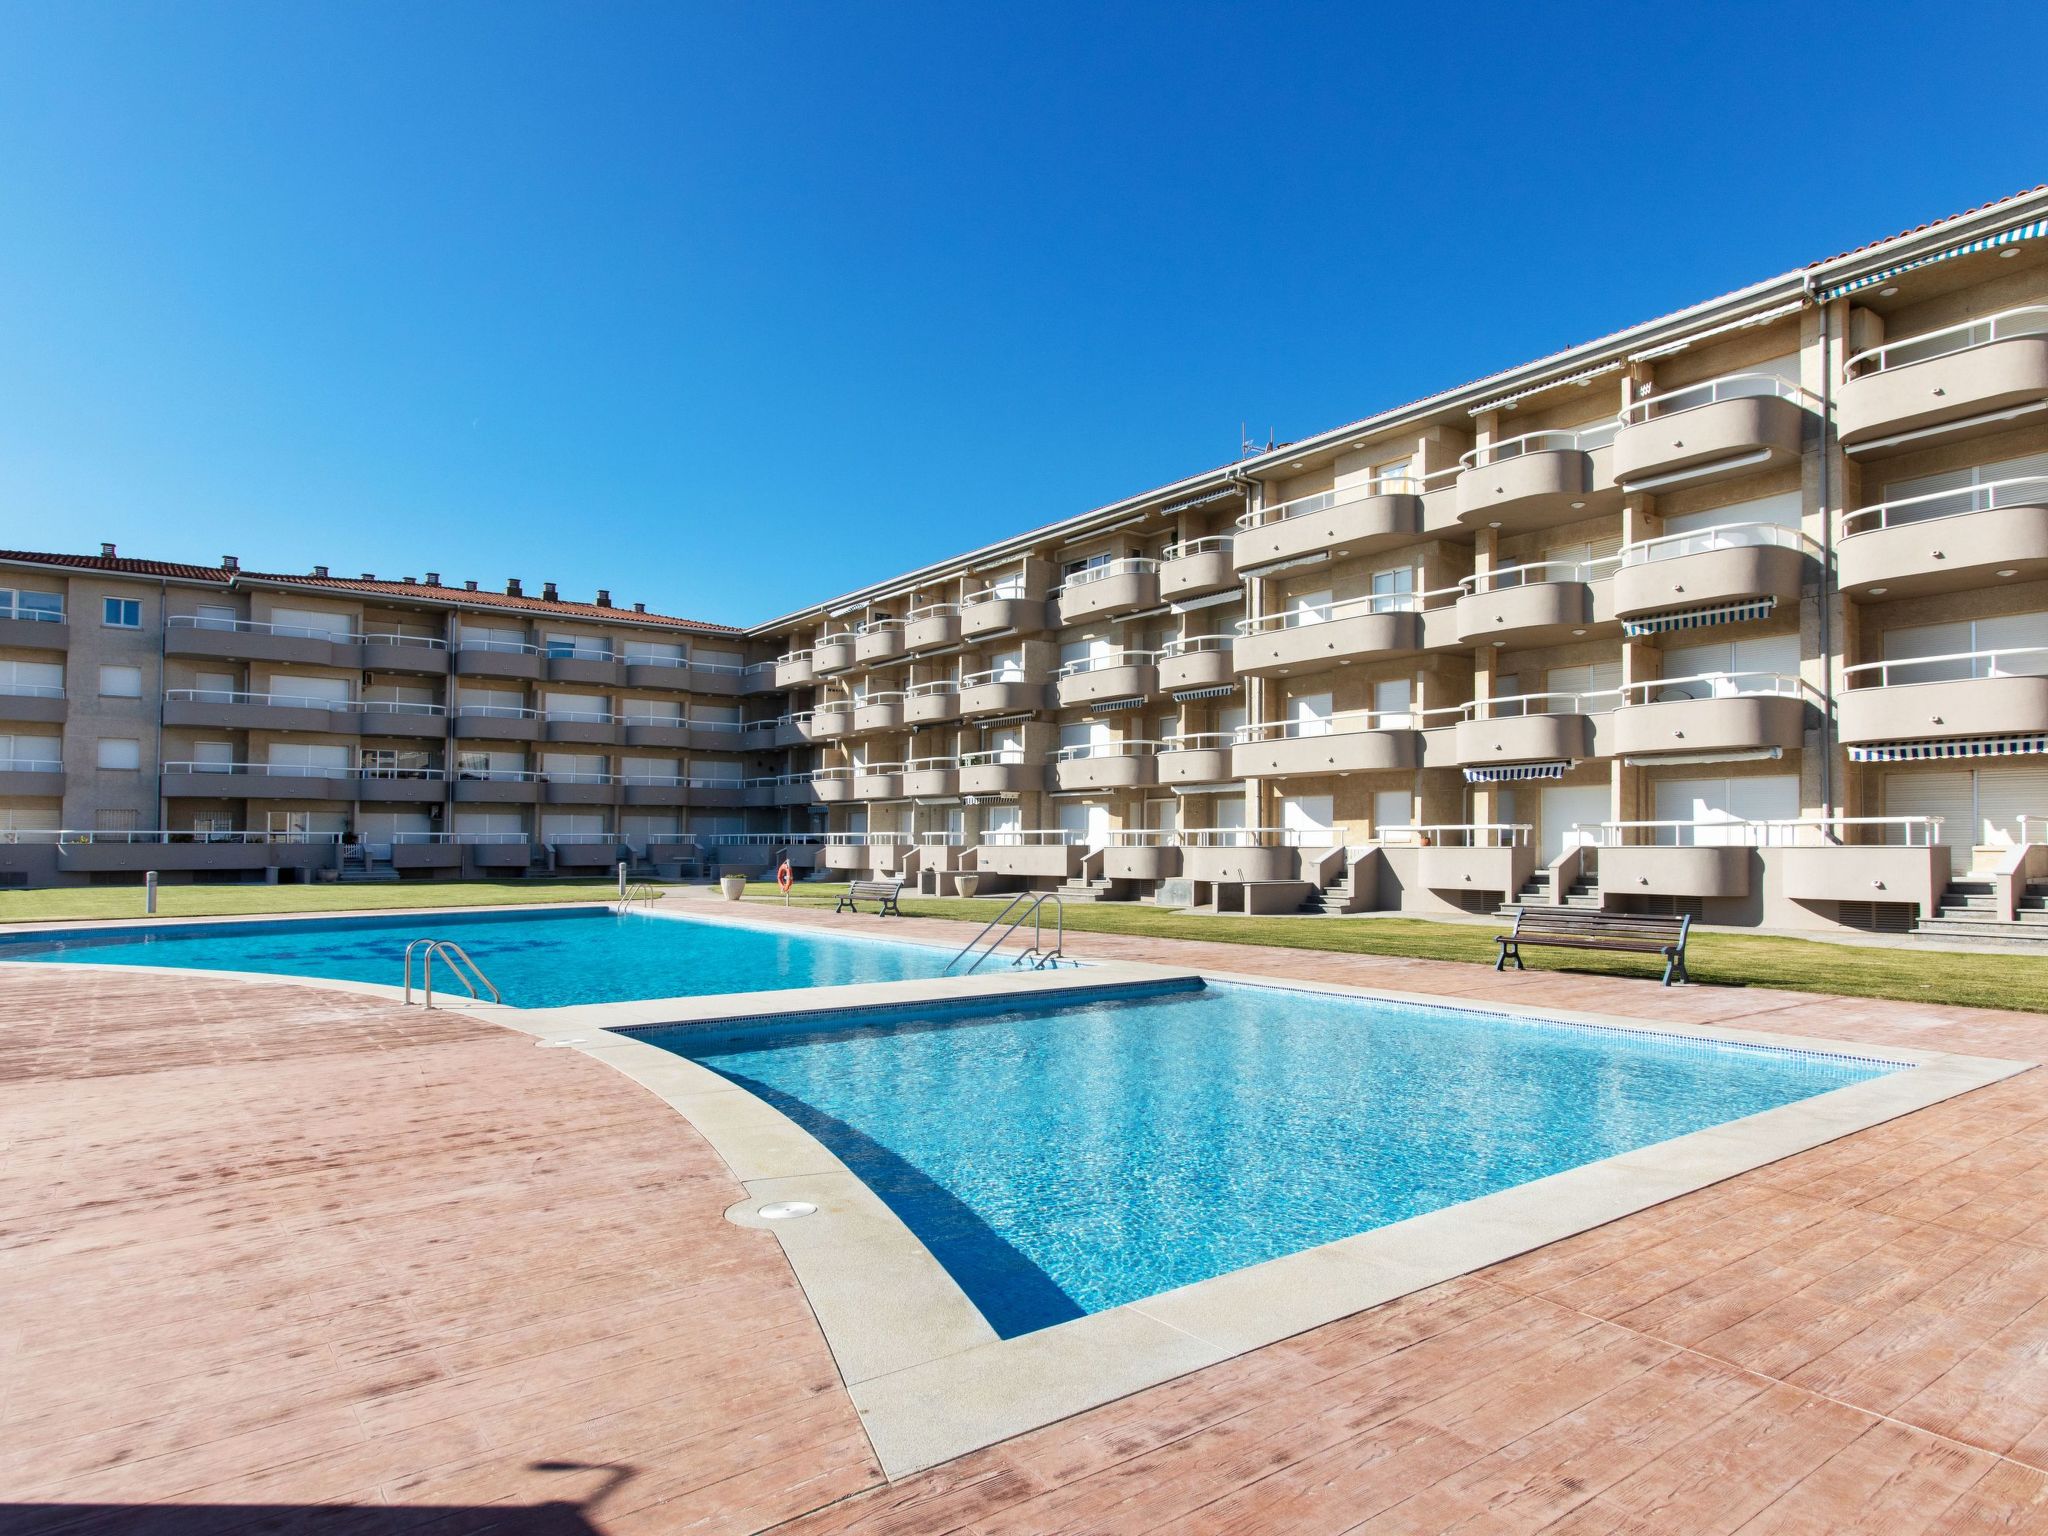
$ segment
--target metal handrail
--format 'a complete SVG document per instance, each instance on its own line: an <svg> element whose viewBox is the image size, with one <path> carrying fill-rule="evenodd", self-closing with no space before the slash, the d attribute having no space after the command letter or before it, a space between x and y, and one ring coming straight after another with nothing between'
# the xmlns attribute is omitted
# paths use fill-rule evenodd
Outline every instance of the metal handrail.
<svg viewBox="0 0 2048 1536"><path fill-rule="evenodd" d="M2048 504L2048 476L2020 476L1897 499L1846 512L1842 518L1842 535L1845 539L1894 526L1894 515L1911 508L1909 515L1896 517L1897 525L1905 526L2012 506ZM1855 526L1870 520L1871 526Z"/></svg>
<svg viewBox="0 0 2048 1536"><path fill-rule="evenodd" d="M1011 963L1013 970L1028 965L1032 969L1055 967L1063 956L1064 919L1062 899L1054 892L1020 892L978 933L949 960L942 974L952 974L953 968L994 932L993 937L962 974L972 975L1027 918L1033 922L1033 943L1014 958ZM1044 948L1042 925L1043 908L1049 901L1053 906L1056 923L1054 944L1050 950ZM1023 903L1028 903L1021 912L1015 910Z"/></svg>
<svg viewBox="0 0 2048 1536"><path fill-rule="evenodd" d="M1209 553L1230 553L1235 545L1231 535L1211 535L1167 544L1161 549L1159 558L1162 563L1175 560L1190 558Z"/></svg>
<svg viewBox="0 0 2048 1536"><path fill-rule="evenodd" d="M1121 668L1155 665L1159 652L1139 649L1123 649L1079 657L1061 665L1054 676L1061 679Z"/></svg>
<svg viewBox="0 0 2048 1536"><path fill-rule="evenodd" d="M1767 847L1824 846L1828 844L1801 844L1798 839L1802 829L1819 829L1832 838L1835 828L1848 827L1898 828L1902 841L1896 844L1835 844L1839 846L1887 846L1926 847L1940 845L1944 818L1937 816L1847 816L1760 818L1726 817L1718 819L1615 820L1572 824L1571 831L1579 845L1595 848L1633 846L1722 846ZM1650 833L1647 841L1631 840L1634 833Z"/></svg>
<svg viewBox="0 0 2048 1536"><path fill-rule="evenodd" d="M432 965L438 954L450 970L465 987L473 1000L481 1000L482 992L488 992L491 1003L502 1004L502 998L498 990L461 946L453 941L428 937L412 940L406 947L403 959L404 1005L411 1005L413 961L416 952L421 954L425 1009L433 1009Z"/></svg>
<svg viewBox="0 0 2048 1536"><path fill-rule="evenodd" d="M1776 397L1809 402L1813 398L1798 385L1773 374L1736 373L1682 387L1665 394L1648 396L1630 403L1619 413L1623 426L1643 425L1652 420L1732 399Z"/></svg>
<svg viewBox="0 0 2048 1536"><path fill-rule="evenodd" d="M1119 576L1156 573L1160 562L1157 558L1133 556L1116 558L1076 570L1064 578L1062 590L1080 587Z"/></svg>
<svg viewBox="0 0 2048 1536"><path fill-rule="evenodd" d="M2026 305L1887 343L1851 356L1844 364L1844 378L1854 380L1872 373L1947 356L2005 339L2048 332L2048 306ZM1895 351L1918 354L1901 356L1896 362L1889 355Z"/></svg>
<svg viewBox="0 0 2048 1536"><path fill-rule="evenodd" d="M1557 429L1541 430L1502 440L1465 452L1460 458L1461 466L1470 470L1539 452L1579 450L1588 451L1611 444L1619 429L1619 421L1609 420L1577 429Z"/></svg>
<svg viewBox="0 0 2048 1536"><path fill-rule="evenodd" d="M621 893L614 905L615 914L624 915L630 911L635 904L648 905L659 901L663 893L659 888L645 882L637 882L627 886Z"/></svg>
<svg viewBox="0 0 2048 1536"><path fill-rule="evenodd" d="M1466 594L1462 585L1429 590L1370 594L1280 611L1255 618L1235 620L1234 627L1238 635L1248 637L1362 616L1392 613L1423 613L1442 606Z"/></svg>
<svg viewBox="0 0 2048 1536"><path fill-rule="evenodd" d="M1387 477L1342 488L1312 493L1241 514L1235 521L1239 529L1248 531L1268 524L1375 498L1397 495L1421 495L1425 485L1412 474Z"/></svg>
<svg viewBox="0 0 2048 1536"><path fill-rule="evenodd" d="M1892 659L1842 668L1842 692L1868 687L1925 686L1894 681L1891 670L1944 665L1953 672L1957 663L1967 664L1963 674L1929 678L1925 682L1942 683L1989 678L2041 675L2048 672L2048 646L1992 647L1977 651ZM2014 669L2001 665L2004 658L2029 658Z"/></svg>
<svg viewBox="0 0 2048 1536"><path fill-rule="evenodd" d="M1166 641L1157 654L1161 659L1171 659L1194 654L1231 651L1234 647L1235 636L1227 634L1184 635Z"/></svg>
<svg viewBox="0 0 2048 1536"><path fill-rule="evenodd" d="M1818 542L1797 529L1766 522L1740 522L1712 526L1683 533L1667 534L1634 542L1624 547L1619 557L1622 566L1632 566L1722 549L1753 547L1772 547L1792 549L1820 559L1823 553Z"/></svg>
<svg viewBox="0 0 2048 1536"><path fill-rule="evenodd" d="M1536 585L1561 583L1566 581L1589 582L1598 579L1596 571L1622 563L1622 556L1620 554L1586 559L1562 559L1531 561L1461 578L1458 585L1472 596ZM1551 575L1552 571L1564 571L1565 575Z"/></svg>

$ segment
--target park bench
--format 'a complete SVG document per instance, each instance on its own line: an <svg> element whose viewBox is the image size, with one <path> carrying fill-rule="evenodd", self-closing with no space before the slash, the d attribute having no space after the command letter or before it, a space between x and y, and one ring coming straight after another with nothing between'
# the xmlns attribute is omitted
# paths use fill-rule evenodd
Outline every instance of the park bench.
<svg viewBox="0 0 2048 1536"><path fill-rule="evenodd" d="M1564 908L1518 907L1513 932L1495 937L1500 950L1495 967L1498 973L1511 958L1519 970L1525 969L1520 950L1526 945L1653 954L1665 959L1664 985L1690 981L1684 961L1691 917L1644 915Z"/></svg>
<svg viewBox="0 0 2048 1536"><path fill-rule="evenodd" d="M877 915L902 915L898 902L904 881L856 880L850 883L846 892L840 896L834 909L835 913L848 910L859 911L858 902L873 899L877 904Z"/></svg>

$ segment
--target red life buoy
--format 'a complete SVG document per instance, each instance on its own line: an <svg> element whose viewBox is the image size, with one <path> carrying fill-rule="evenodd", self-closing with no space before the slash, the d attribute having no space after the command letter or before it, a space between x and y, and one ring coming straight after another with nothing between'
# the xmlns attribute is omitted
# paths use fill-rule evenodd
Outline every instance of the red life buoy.
<svg viewBox="0 0 2048 1536"><path fill-rule="evenodd" d="M785 858L780 864L776 873L776 879L779 887L785 895L789 892L793 883L793 871L790 862Z"/></svg>

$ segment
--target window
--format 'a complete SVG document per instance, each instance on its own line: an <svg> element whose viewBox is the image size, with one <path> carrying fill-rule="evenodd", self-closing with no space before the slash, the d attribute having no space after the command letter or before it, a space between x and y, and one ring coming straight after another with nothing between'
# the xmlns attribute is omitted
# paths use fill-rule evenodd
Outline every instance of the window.
<svg viewBox="0 0 2048 1536"><path fill-rule="evenodd" d="M100 666L99 671L98 693L103 698L137 698L141 696L142 675L140 667L120 666Z"/></svg>
<svg viewBox="0 0 2048 1536"><path fill-rule="evenodd" d="M194 627L202 630L231 631L236 627L237 619L236 610L231 606L199 604L196 611Z"/></svg>
<svg viewBox="0 0 2048 1536"><path fill-rule="evenodd" d="M108 597L103 600L103 624L108 627L139 629L141 625L141 606L139 600Z"/></svg>
<svg viewBox="0 0 2048 1536"><path fill-rule="evenodd" d="M60 740L56 736L0 734L0 771L49 771L62 770L62 756Z"/></svg>
<svg viewBox="0 0 2048 1536"><path fill-rule="evenodd" d="M128 832L137 830L139 826L139 813L131 809L100 809L94 813L94 830L98 832Z"/></svg>
<svg viewBox="0 0 2048 1536"><path fill-rule="evenodd" d="M60 698L64 696L64 670L60 663L41 663L0 660L0 693L20 696Z"/></svg>
<svg viewBox="0 0 2048 1536"><path fill-rule="evenodd" d="M96 757L97 766L104 770L138 771L141 765L139 740L130 738L102 738L97 742Z"/></svg>
<svg viewBox="0 0 2048 1536"><path fill-rule="evenodd" d="M287 636L335 641L346 641L352 638L350 619L346 615L329 611L283 608L271 611L269 622L273 633Z"/></svg>
<svg viewBox="0 0 2048 1536"><path fill-rule="evenodd" d="M0 618L12 618L30 621L60 622L63 617L63 604L60 594L0 588Z"/></svg>

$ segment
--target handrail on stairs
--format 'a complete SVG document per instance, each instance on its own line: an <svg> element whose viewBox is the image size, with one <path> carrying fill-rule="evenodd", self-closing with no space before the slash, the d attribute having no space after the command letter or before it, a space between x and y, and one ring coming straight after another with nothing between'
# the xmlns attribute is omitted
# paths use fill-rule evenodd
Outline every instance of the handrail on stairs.
<svg viewBox="0 0 2048 1536"><path fill-rule="evenodd" d="M424 1008L433 1009L433 961L438 953L448 968L464 986L473 1000L481 1000L482 994L487 992L491 1002L502 1004L502 998L498 990L461 946L453 941L429 937L412 940L406 947L403 960L404 1004L408 1006L412 1003L413 960L416 952L422 952L422 974L424 989Z"/></svg>
<svg viewBox="0 0 2048 1536"><path fill-rule="evenodd" d="M636 882L626 887L614 903L614 912L622 915L628 912L636 905L652 904L659 901L663 894L660 888L645 882Z"/></svg>
<svg viewBox="0 0 2048 1536"><path fill-rule="evenodd" d="M1063 902L1056 892L1018 892L993 919L950 959L942 974L952 974L955 966L993 933L993 937L962 974L971 975L1028 919L1033 922L1033 940L1030 947L1018 953L1011 962L1013 970L1027 965L1032 969L1056 968L1063 956L1064 920ZM1042 927L1043 909L1048 902L1053 906L1056 923L1054 944L1049 951L1044 947Z"/></svg>

